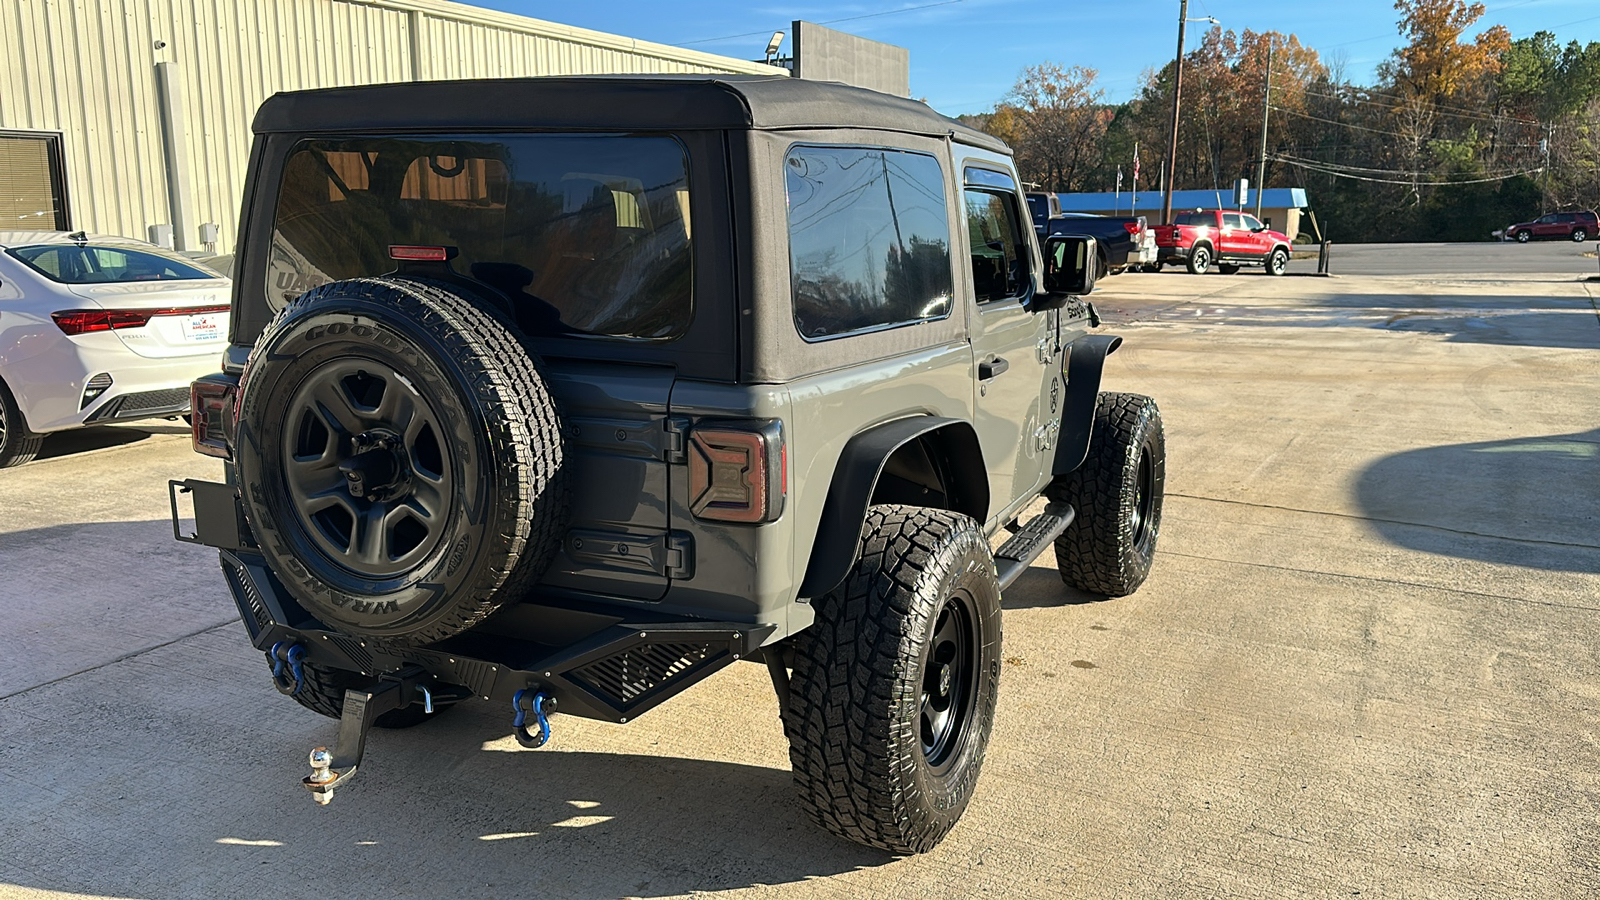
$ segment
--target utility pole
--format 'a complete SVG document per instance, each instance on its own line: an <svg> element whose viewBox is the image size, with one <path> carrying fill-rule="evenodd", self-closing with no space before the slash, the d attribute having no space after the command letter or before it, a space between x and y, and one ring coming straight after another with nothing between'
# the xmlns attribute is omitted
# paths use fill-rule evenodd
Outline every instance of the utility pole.
<svg viewBox="0 0 1600 900"><path fill-rule="evenodd" d="M1273 55L1272 39L1269 33L1263 104L1260 155L1256 183L1255 218L1261 220L1263 193L1265 185L1264 176L1267 146Z"/></svg>
<svg viewBox="0 0 1600 900"><path fill-rule="evenodd" d="M1172 189L1175 178L1179 118L1181 102L1182 65L1188 0L1181 0L1178 24L1177 54L1175 59L1174 90L1166 180L1166 188L1164 194L1162 224L1172 224Z"/></svg>

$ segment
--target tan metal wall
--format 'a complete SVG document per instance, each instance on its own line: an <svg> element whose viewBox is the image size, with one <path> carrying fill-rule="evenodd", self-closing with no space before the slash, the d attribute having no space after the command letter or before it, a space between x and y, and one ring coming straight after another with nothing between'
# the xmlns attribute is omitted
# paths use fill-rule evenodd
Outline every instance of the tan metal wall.
<svg viewBox="0 0 1600 900"><path fill-rule="evenodd" d="M184 149L191 175L191 222L220 224L219 252L227 252L233 244L250 140L250 122L259 103L276 91L409 80L619 72L739 72L787 74L763 65L434 0L0 0L0 128L62 132L73 228L144 238L148 224L171 223L155 64L169 61L177 72L184 108Z"/></svg>

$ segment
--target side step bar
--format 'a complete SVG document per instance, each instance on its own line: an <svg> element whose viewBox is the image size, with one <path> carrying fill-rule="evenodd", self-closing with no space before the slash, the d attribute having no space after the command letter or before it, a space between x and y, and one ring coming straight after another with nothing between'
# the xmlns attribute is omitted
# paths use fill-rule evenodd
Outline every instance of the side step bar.
<svg viewBox="0 0 1600 900"><path fill-rule="evenodd" d="M1040 515L1032 519L994 553L1001 590L1011 586L1043 551L1071 525L1075 518L1075 510L1068 503L1051 501Z"/></svg>

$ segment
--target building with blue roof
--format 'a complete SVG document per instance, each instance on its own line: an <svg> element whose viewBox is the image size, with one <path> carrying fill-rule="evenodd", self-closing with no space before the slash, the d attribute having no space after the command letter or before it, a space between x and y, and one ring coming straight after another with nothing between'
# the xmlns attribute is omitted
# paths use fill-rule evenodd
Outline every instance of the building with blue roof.
<svg viewBox="0 0 1600 900"><path fill-rule="evenodd" d="M1056 193L1062 211L1116 216L1145 215L1152 224L1159 224L1164 200L1161 190L1141 190L1136 196L1132 192ZM1294 241L1300 226L1301 211L1309 205L1304 188L1269 188L1262 191L1262 220ZM1179 190L1173 192L1172 208L1174 212L1201 209L1237 209L1232 190ZM1250 189L1242 209L1253 214L1258 190Z"/></svg>

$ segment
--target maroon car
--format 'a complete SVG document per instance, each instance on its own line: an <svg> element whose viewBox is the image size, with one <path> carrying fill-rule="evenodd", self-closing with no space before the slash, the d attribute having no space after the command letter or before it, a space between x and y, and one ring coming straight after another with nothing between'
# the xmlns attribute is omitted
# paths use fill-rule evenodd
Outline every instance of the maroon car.
<svg viewBox="0 0 1600 900"><path fill-rule="evenodd" d="M1511 225L1506 229L1505 236L1523 243L1533 239L1569 239L1575 242L1582 242L1600 232L1600 224L1593 210L1576 210L1546 214L1533 221Z"/></svg>

